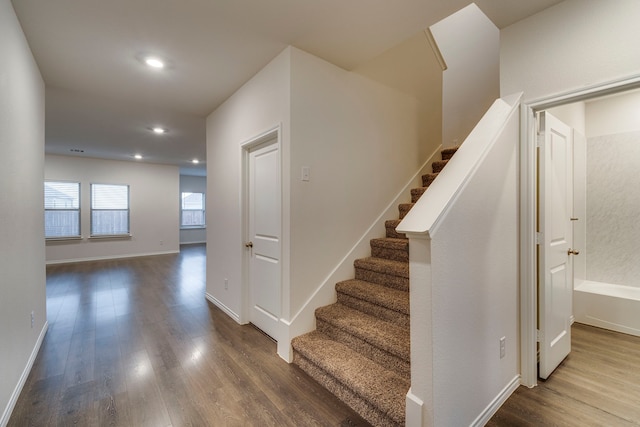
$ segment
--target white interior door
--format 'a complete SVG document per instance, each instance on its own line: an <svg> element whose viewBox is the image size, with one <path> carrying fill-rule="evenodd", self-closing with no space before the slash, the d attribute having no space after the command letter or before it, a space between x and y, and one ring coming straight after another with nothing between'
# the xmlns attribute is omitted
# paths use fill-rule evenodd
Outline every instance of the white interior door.
<svg viewBox="0 0 640 427"><path fill-rule="evenodd" d="M250 322L275 339L278 340L278 325L281 314L281 189L279 145L276 138L271 139L249 151L248 199L249 203L248 228L249 240L245 245L249 253L249 286Z"/></svg>
<svg viewBox="0 0 640 427"><path fill-rule="evenodd" d="M540 115L539 196L539 266L538 281L539 296L538 313L540 351L539 376L545 380L571 351L571 325L573 282L572 255L572 225L571 221L573 204L572 129L548 113L544 112Z"/></svg>

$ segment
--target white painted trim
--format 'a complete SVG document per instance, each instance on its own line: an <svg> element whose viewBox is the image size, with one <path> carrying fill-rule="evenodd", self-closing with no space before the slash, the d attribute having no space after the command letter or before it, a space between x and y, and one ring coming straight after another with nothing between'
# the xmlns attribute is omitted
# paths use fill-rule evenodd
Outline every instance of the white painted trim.
<svg viewBox="0 0 640 427"><path fill-rule="evenodd" d="M48 329L48 321L45 322L32 351L26 365L14 390L10 397L9 401L0 419L0 426L5 427L7 426L11 415L28 377L38 354L45 336Z"/></svg>
<svg viewBox="0 0 640 427"><path fill-rule="evenodd" d="M520 331L521 337L520 348L521 382L523 386L532 387L537 386L537 294L536 209L536 144L527 144L532 137L535 142L535 118L530 107L522 104L521 109L520 178L520 264ZM534 328L529 327L536 324Z"/></svg>
<svg viewBox="0 0 640 427"><path fill-rule="evenodd" d="M411 388L410 388L406 396L405 423L405 427L419 427L423 426L424 420L424 402L419 398L413 394Z"/></svg>
<svg viewBox="0 0 640 427"><path fill-rule="evenodd" d="M50 265L72 263L107 260L120 259L133 258L151 256L163 255L172 254L176 254L180 252L179 250L173 250L169 251L153 252L148 253L126 254L108 256L92 257L72 259L56 260L52 260L46 261L46 265Z"/></svg>
<svg viewBox="0 0 640 427"><path fill-rule="evenodd" d="M535 153L536 139L534 113L557 106L633 89L640 87L640 74L633 75L531 100L523 101L521 108L521 151L520 155L521 179L521 245L521 299L520 303L521 315L521 383L531 388L537 384L537 354L535 342L537 323L537 298L535 240L536 216L537 207L536 202L536 158Z"/></svg>
<svg viewBox="0 0 640 427"><path fill-rule="evenodd" d="M485 409L470 425L474 427L476 426L481 427L485 425L498 410L502 405L513 393L520 385L520 376L518 375L513 378Z"/></svg>
<svg viewBox="0 0 640 427"><path fill-rule="evenodd" d="M240 316L211 294L207 292L205 294L205 298L217 307L234 320L239 324L246 324L247 322L240 322Z"/></svg>

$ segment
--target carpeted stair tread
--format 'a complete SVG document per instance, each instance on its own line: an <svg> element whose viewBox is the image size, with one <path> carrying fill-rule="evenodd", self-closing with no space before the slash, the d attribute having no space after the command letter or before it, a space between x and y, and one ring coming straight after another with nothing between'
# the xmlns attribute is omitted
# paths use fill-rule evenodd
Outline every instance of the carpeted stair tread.
<svg viewBox="0 0 640 427"><path fill-rule="evenodd" d="M331 339L317 330L291 340L296 356L302 356L322 371L369 404L383 416L387 417L390 421L389 425L403 425L405 418L405 408L406 394L410 386L409 382L394 372L383 367L348 347ZM371 422L376 422L376 417L360 412L360 415ZM311 374L322 384L322 378L318 378ZM376 424L383 425L379 420ZM349 406L351 402L345 401Z"/></svg>
<svg viewBox="0 0 640 427"><path fill-rule="evenodd" d="M371 254L374 257L398 261L407 262L409 261L409 246L408 239L404 238L378 238L370 240Z"/></svg>
<svg viewBox="0 0 640 427"><path fill-rule="evenodd" d="M443 149L441 150L441 154L442 160L449 160L455 153L458 149L459 147L455 146L457 147L452 147Z"/></svg>
<svg viewBox="0 0 640 427"><path fill-rule="evenodd" d="M355 279L362 280L405 291L409 291L409 263L407 262L384 259L373 257L368 258L358 259L354 261L355 273Z"/></svg>
<svg viewBox="0 0 640 427"><path fill-rule="evenodd" d="M397 228L401 221L400 219L396 219L392 220L385 220L386 237L391 238L405 238L406 240L406 234L396 232L395 229Z"/></svg>
<svg viewBox="0 0 640 427"><path fill-rule="evenodd" d="M344 294L403 314L409 315L409 308L410 304L408 292L389 288L384 286L360 280L350 279L336 284L336 291L340 294Z"/></svg>
<svg viewBox="0 0 640 427"><path fill-rule="evenodd" d="M408 361L410 357L409 334L409 330L350 308L338 303L333 304L316 309L316 318L331 324L377 347L401 358Z"/></svg>
<svg viewBox="0 0 640 427"><path fill-rule="evenodd" d="M365 257L367 258L356 259L353 265L357 268L405 278L409 279L409 264L405 262L389 260L373 257Z"/></svg>
<svg viewBox="0 0 640 427"><path fill-rule="evenodd" d="M422 185L423 187L427 187L431 185L438 175L440 173L429 173L422 175Z"/></svg>
<svg viewBox="0 0 640 427"><path fill-rule="evenodd" d="M338 303L316 309L316 330L345 345L362 355L374 361L385 368L392 370L406 379L410 379L409 330L406 326L401 326L367 314L339 303Z"/></svg>
<svg viewBox="0 0 640 427"><path fill-rule="evenodd" d="M440 161L434 161L432 164L432 169L433 173L439 173L446 165L448 161L449 160L442 160Z"/></svg>
<svg viewBox="0 0 640 427"><path fill-rule="evenodd" d="M418 200L424 193L427 189L427 187L417 187L419 188L414 188L410 190L411 196L411 202L415 204Z"/></svg>

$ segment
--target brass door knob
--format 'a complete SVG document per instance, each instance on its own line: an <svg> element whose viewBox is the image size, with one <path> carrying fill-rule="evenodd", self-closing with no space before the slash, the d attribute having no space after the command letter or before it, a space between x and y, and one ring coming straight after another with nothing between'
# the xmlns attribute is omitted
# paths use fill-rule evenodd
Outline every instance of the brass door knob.
<svg viewBox="0 0 640 427"><path fill-rule="evenodd" d="M579 250L575 250L570 248L568 251L568 255L577 255L579 254Z"/></svg>
<svg viewBox="0 0 640 427"><path fill-rule="evenodd" d="M253 246L253 244L251 241L247 243L246 242L245 247L250 248L254 247Z"/></svg>

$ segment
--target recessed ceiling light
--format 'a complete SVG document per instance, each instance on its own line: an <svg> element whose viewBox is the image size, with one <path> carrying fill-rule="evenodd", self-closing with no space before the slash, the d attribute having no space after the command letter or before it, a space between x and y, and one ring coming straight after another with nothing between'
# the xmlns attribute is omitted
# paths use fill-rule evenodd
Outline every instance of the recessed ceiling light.
<svg viewBox="0 0 640 427"><path fill-rule="evenodd" d="M134 158L139 160L142 159L142 155L138 154L136 154L135 153Z"/></svg>
<svg viewBox="0 0 640 427"><path fill-rule="evenodd" d="M159 134L163 134L167 132L167 130L163 128L159 127L153 127L152 130L154 133Z"/></svg>
<svg viewBox="0 0 640 427"><path fill-rule="evenodd" d="M164 68L165 67L165 63L161 60L155 57L148 57L144 59L145 64L153 68L160 69Z"/></svg>
<svg viewBox="0 0 640 427"><path fill-rule="evenodd" d="M199 162L199 160L197 159L193 159L192 162L194 164L198 164Z"/></svg>

